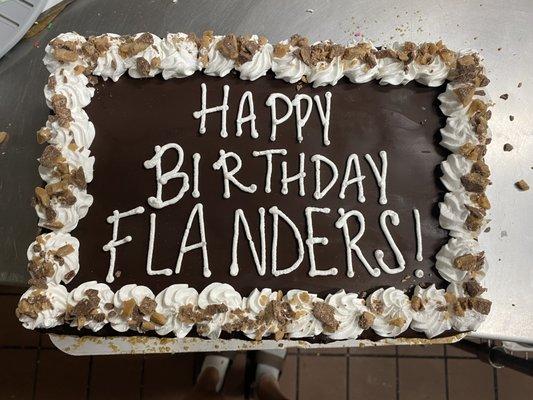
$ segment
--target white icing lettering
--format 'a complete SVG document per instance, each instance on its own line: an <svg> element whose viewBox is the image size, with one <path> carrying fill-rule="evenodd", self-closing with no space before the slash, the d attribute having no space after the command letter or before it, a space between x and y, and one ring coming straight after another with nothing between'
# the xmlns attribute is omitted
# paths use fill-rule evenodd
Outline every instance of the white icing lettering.
<svg viewBox="0 0 533 400"><path fill-rule="evenodd" d="M128 235L122 239L118 240L118 233L119 223L120 219L126 217L144 213L145 209L141 206L135 208L125 212L121 213L117 210L113 210L113 215L107 218L107 222L113 225L112 239L105 245L103 247L103 251L110 251L110 262L108 272L106 278L106 282L111 283L114 281L114 271L116 259L116 247L132 241L132 237Z"/></svg>
<svg viewBox="0 0 533 400"><path fill-rule="evenodd" d="M389 274L395 274L401 272L405 269L405 261L394 240L391 235L387 225L387 217L390 217L391 223L395 226L399 226L399 217L397 213L391 210L386 210L381 213L380 218L380 225L383 232L389 245L393 251L399 266L395 268L391 268L384 262L383 257L384 256L383 251L379 249L375 251L375 256L379 266L381 267L383 271Z"/></svg>
<svg viewBox="0 0 533 400"><path fill-rule="evenodd" d="M147 255L146 270L147 274L151 276L156 275L164 275L169 276L173 273L172 269L167 268L162 270L152 270L152 263L154 246L156 227L156 214L151 212L150 217L150 222L149 243Z"/></svg>
<svg viewBox="0 0 533 400"><path fill-rule="evenodd" d="M194 153L193 156L193 186L192 195L195 199L200 197L199 186L199 164L201 159L201 155L198 153Z"/></svg>
<svg viewBox="0 0 533 400"><path fill-rule="evenodd" d="M288 183L298 180L299 186L299 196L305 196L305 191L304 180L306 176L305 167L305 153L299 153L299 172L296 174L288 177L287 166L286 160L281 163L282 174L281 185L282 183L281 193L285 195L288 194Z"/></svg>
<svg viewBox="0 0 533 400"><path fill-rule="evenodd" d="M326 157L319 154L316 154L311 157L311 161L315 163L315 187L314 198L318 200L323 198L329 191L334 185L338 178L338 170L334 162L333 162ZM332 177L329 183L322 190L321 179L321 163L325 163L331 168L332 172Z"/></svg>
<svg viewBox="0 0 533 400"><path fill-rule="evenodd" d="M302 142L303 140L302 128L304 127L308 120L310 116L312 110L313 104L313 100L310 95L302 94L297 94L293 100L292 103L294 107L295 115L296 119L297 137L298 142ZM306 111L303 117L301 111L302 107L300 102L304 99L307 103Z"/></svg>
<svg viewBox="0 0 533 400"><path fill-rule="evenodd" d="M206 131L206 115L212 113L221 112L221 127L220 136L224 138L228 136L226 126L227 112L229 108L228 104L229 90L229 86L224 84L223 89L223 105L207 108L207 87L205 83L202 83L201 86L202 93L201 104L202 109L199 111L194 111L192 116L196 119L200 118L200 122L199 133L203 135Z"/></svg>
<svg viewBox="0 0 533 400"><path fill-rule="evenodd" d="M272 150L257 151L253 151L253 157L265 156L266 158L267 165L265 183L265 192L270 194L271 190L272 166L272 158L273 154L286 155L288 151L285 149L270 149Z"/></svg>
<svg viewBox="0 0 533 400"><path fill-rule="evenodd" d="M278 276L287 274L295 270L301 263L304 257L304 244L300 233L297 227L292 220L277 207L273 205L269 210L273 217L272 249L271 248L272 256L272 274L277 277ZM298 246L298 258L291 266L284 269L278 269L277 260L278 227L279 217L281 217L289 226L292 230Z"/></svg>
<svg viewBox="0 0 533 400"><path fill-rule="evenodd" d="M355 154L350 154L347 160L345 172L343 180L341 185L341 189L339 194L339 198L345 199L346 195L345 195L347 187L352 184L357 183L358 193L358 200L361 204L365 202L364 190L362 182L365 176L361 175L361 170L358 156ZM352 165L354 166L356 176L350 179L350 173Z"/></svg>
<svg viewBox="0 0 533 400"><path fill-rule="evenodd" d="M363 235L365 230L365 220L363 214L356 210L351 210L345 213L344 208L339 208L338 212L340 216L335 225L338 229L342 229L345 243L347 262L347 277L353 277L354 275L351 250L355 251L356 255L371 275L375 277L380 276L381 272L379 268L372 268L366 259L357 243ZM360 228L357 234L354 238L350 238L349 230L347 222L350 217L355 217L358 221Z"/></svg>
<svg viewBox="0 0 533 400"><path fill-rule="evenodd" d="M330 145L329 132L330 114L331 104L331 99L332 95L328 90L325 94L326 109L324 113L319 95L315 95L314 98L315 102L316 102L320 118L323 128L323 143L326 147Z"/></svg>
<svg viewBox="0 0 533 400"><path fill-rule="evenodd" d="M242 135L242 125L247 122L251 122L250 123L251 138L258 138L259 134L257 130L255 125L256 117L254 108L253 97L252 92L246 91L241 98L240 102L236 121L237 125L236 136L238 137ZM243 118L244 106L245 101L249 102L248 103L249 111L249 115Z"/></svg>
<svg viewBox="0 0 533 400"><path fill-rule="evenodd" d="M414 210L413 208L413 214L415 222L415 230L417 245L416 260L418 261L422 261L423 259L422 250L423 252L422 241L421 228L420 215L419 210L415 208Z"/></svg>
<svg viewBox="0 0 533 400"><path fill-rule="evenodd" d="M313 227L312 214L316 212L317 213L321 213L330 214L330 208L306 207L305 212L306 221L307 225L307 235L306 244L308 248L309 252L309 257L310 265L309 276L313 277L316 276L322 276L337 275L338 271L337 268L330 268L326 270L317 270L314 249L315 244L327 245L329 240L325 237L314 237Z"/></svg>
<svg viewBox="0 0 533 400"><path fill-rule="evenodd" d="M177 263L176 262L175 274L180 274L182 262L185 254L190 251L200 248L202 249L203 265L203 277L211 277L211 272L209 267L205 229L203 206L201 203L197 203L191 211L181 243ZM200 236L201 241L187 246L187 242L191 227L196 215L198 215L198 220Z"/></svg>
<svg viewBox="0 0 533 400"><path fill-rule="evenodd" d="M383 205L387 204L386 189L387 165L388 167L387 160L387 155L386 151L380 151L379 156L380 154L382 164L380 173L374 161L370 155L366 153L365 157L369 164L375 177L379 187L380 191L379 204Z"/></svg>
<svg viewBox="0 0 533 400"><path fill-rule="evenodd" d="M150 196L147 201L151 207L160 209L178 202L183 196L189 188L189 178L187 174L179 171L183 162L183 149L177 143L169 143L163 146L155 146L155 156L144 162L144 166L147 170L155 167L156 171L156 184L157 186L156 197ZM181 178L183 181L182 186L177 195L170 199L165 201L162 200L162 188L170 179ZM175 149L178 155L178 159L174 168L170 171L162 174L161 167L161 159L163 155L168 149Z"/></svg>
<svg viewBox="0 0 533 400"><path fill-rule="evenodd" d="M260 235L261 259L259 259L255 244L253 240L247 220L242 209L235 210L234 226L234 230L232 246L232 262L230 268L230 272L231 276L237 276L239 272L238 257L237 250L238 252L239 226L241 221L243 228L259 275L264 276L266 272L266 246L265 223L265 209L260 206L259 211L260 221L259 225Z"/></svg>
<svg viewBox="0 0 533 400"><path fill-rule="evenodd" d="M289 119L292 114L292 104L290 99L286 95L279 93L272 93L266 101L266 105L271 108L271 131L270 140L275 142L277 131L277 126ZM283 100L286 103L287 109L286 113L282 117L278 118L277 113L276 101L278 98Z"/></svg>
<svg viewBox="0 0 533 400"><path fill-rule="evenodd" d="M242 161L240 157L236 153L232 152L226 152L223 150L219 151L220 156L218 160L213 164L213 168L216 170L222 169L224 182L224 191L223 195L225 199L230 197L230 190L229 183L231 182L241 190L248 193L254 193L257 189L257 185L253 184L246 186L240 182L235 178L235 174L241 169L242 165ZM232 158L235 160L236 164L234 168L228 171L227 158Z"/></svg>

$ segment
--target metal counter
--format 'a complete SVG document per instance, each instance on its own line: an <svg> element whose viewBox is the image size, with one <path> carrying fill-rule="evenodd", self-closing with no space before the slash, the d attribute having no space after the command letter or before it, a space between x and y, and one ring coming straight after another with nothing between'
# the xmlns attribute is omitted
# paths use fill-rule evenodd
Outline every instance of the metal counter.
<svg viewBox="0 0 533 400"><path fill-rule="evenodd" d="M361 33L378 44L409 40L417 42L442 39L451 49L476 48L484 57L491 83L488 90L496 104L491 125L494 137L487 158L493 172L489 194L492 205L490 231L482 235L481 242L486 251L490 267L486 282L494 307L488 319L474 335L482 337L533 343L533 214L531 210L533 191L519 192L512 184L522 178L533 185L533 119L532 115L533 81L530 77L533 60L533 2L525 0L467 2L455 0L426 2L377 0L371 1L254 1L142 0L78 0L72 4L54 21L53 26L35 38L19 44L0 61L0 130L8 131L10 138L0 148L0 282L25 283L26 246L33 240L37 230L35 217L28 207L34 186L40 183L36 160L42 149L35 144L34 133L43 123L48 112L42 93L48 74L41 62L45 44L59 33L74 30L84 35L113 32L122 34L149 31L159 35L179 31L200 33L207 28L220 33L263 33L274 42L297 32L315 39L332 39L343 44ZM511 152L503 152L503 144L509 142L515 147ZM503 93L510 94L507 102L498 98ZM175 351L184 351L183 346L176 345ZM58 344L68 339L56 338Z"/></svg>

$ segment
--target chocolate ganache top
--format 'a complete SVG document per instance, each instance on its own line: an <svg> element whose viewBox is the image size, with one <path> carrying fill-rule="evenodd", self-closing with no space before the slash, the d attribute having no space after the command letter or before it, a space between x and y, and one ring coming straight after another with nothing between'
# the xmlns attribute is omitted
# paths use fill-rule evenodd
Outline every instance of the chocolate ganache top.
<svg viewBox="0 0 533 400"><path fill-rule="evenodd" d="M147 212L120 220L118 239L130 235L133 240L116 248L115 281L109 285L114 291L127 283L145 284L156 293L173 283L186 283L200 290L213 281L227 282L245 296L255 287L287 290L298 288L324 294L343 288L348 291L362 292L385 286L407 289L417 284L435 283L442 287L445 281L434 272L435 254L447 240L448 233L439 227L437 203L444 197L439 166L448 152L438 145L444 118L437 105L437 97L444 89L426 87L413 82L403 86L382 86L374 82L358 85L342 81L333 87L317 88L287 84L268 75L253 82L240 80L233 74L219 79L198 73L188 78L165 81L159 77L140 81L125 76L117 82L101 81L95 86L97 92L86 110L98 133L91 148L96 160L91 191L95 201L87 216L79 222L75 235L80 240L80 271L67 288L92 280L105 281L109 265L109 253L101 249L112 238L112 225L105 220L116 210L123 212L142 205ZM394 268L396 260L379 223L382 211L392 210L398 213L401 222L396 227L388 219L388 227L406 262L406 269L398 274L370 275L355 254L351 252L355 276L347 277L347 255L342 230L335 227L339 209L361 211L367 226L358 244L369 263L376 268L375 249L383 249L385 263ZM142 164L154 156L154 147L177 142L184 150L183 171L189 175L191 187L179 202L161 209L153 209L146 200L156 193L155 169L146 169ZM327 91L332 93L329 133L330 145L325 147L322 136L323 128L315 102L303 131L303 140L300 144L296 137L295 114L277 127L276 141L270 140L272 118L265 100L274 92L286 94L291 100L298 94L320 95L322 106ZM295 271L275 278L270 271L272 244L272 206L276 206L294 222L304 241L304 260ZM192 209L198 202L203 204L210 277L203 277L201 248L185 253L180 274L149 276L146 271L151 212L157 214L152 269L175 268L183 235ZM249 224L252 239L260 252L259 211L260 206L266 210L266 275L259 276L241 224L237 251L240 271L237 276L230 276L235 210L242 209ZM225 200L222 171L213 168L221 150L234 152L242 158L242 169L235 175L244 185L257 184L256 193L246 193L230 183L231 197ZM322 199L315 200L315 167L310 158L319 153L335 163L339 173L336 183ZM337 276L308 276L310 268L305 207L331 208L330 213L313 213L313 232L315 237L328 237L327 245L315 244L314 249L317 269L338 268ZM199 134L199 122L192 113L201 109L202 82L207 85L207 107L222 105L223 85L229 85L227 124L228 137L221 137L221 112L206 115L206 133ZM298 258L296 241L290 227L280 219L277 252L278 269L290 266ZM358 154L366 202L358 202L357 184L349 185L344 199L338 198L348 155ZM242 95L247 91L252 92L259 138L250 137L250 123L244 123L242 136L236 137L236 117ZM281 194L281 162L286 160L289 177L299 171L299 153L305 153L305 196L299 196L297 180L288 184L289 194ZM380 170L381 164L379 153L383 150L387 153L387 205L379 204L379 186L365 155L370 154ZM253 157L252 151L287 149L287 155L272 155L272 192L265 193L266 157ZM424 260L418 262L413 208L420 212ZM199 198L192 197L193 153L199 153ZM163 200L176 196L184 181L177 178L163 186ZM177 162L176 151L168 151L162 157L162 172L170 171ZM190 229L188 245L201 241L197 218ZM322 189L329 181L333 171L323 163L321 171ZM359 228L356 221L352 220L349 233L354 236ZM287 106L278 100L278 115L284 115ZM425 271L422 278L415 277L413 272L418 269Z"/></svg>

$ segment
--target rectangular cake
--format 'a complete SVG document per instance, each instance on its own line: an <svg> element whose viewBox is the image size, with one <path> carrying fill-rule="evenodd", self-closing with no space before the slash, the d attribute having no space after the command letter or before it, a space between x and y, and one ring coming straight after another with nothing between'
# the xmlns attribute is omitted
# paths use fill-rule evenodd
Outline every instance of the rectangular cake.
<svg viewBox="0 0 533 400"><path fill-rule="evenodd" d="M51 113L36 139L44 148L38 164L44 186L35 188L34 204L41 233L28 248L29 289L22 296L15 313L26 328L76 335L145 335L173 337L330 340L428 337L432 338L477 329L491 309L482 282L488 267L477 239L484 226L490 204L485 194L490 172L484 158L489 138L490 103L484 89L488 81L477 53L449 51L442 42L417 44L406 42L378 48L365 40L345 46L326 41L312 43L298 35L273 45L264 36L169 34L163 39L148 32L127 36L108 34L87 38L73 32L59 35L46 46L44 63L50 73L44 92Z"/></svg>

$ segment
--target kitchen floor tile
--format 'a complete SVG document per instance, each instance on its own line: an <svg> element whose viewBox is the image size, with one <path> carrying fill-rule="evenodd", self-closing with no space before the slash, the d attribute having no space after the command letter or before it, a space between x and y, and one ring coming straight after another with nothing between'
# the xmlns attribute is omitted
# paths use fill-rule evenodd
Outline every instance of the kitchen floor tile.
<svg viewBox="0 0 533 400"><path fill-rule="evenodd" d="M92 364L90 382L89 395L89 399L104 399L108 400L121 399L135 400L140 398L141 371L143 358L138 355L113 355L109 356L94 356Z"/></svg>
<svg viewBox="0 0 533 400"><path fill-rule="evenodd" d="M449 400L469 400L476 398L489 400L494 399L493 372L492 367L476 359L448 359L448 378Z"/></svg>
<svg viewBox="0 0 533 400"><path fill-rule="evenodd" d="M5 349L0 350L0 360L2 360L2 367L0 370L0 393L3 399L31 399L33 391L37 350Z"/></svg>
<svg viewBox="0 0 533 400"><path fill-rule="evenodd" d="M299 384L298 391L300 399L311 400L338 399L345 398L347 387L346 377L347 369L347 358L343 356L319 357L311 357L301 356L299 360Z"/></svg>
<svg viewBox="0 0 533 400"><path fill-rule="evenodd" d="M530 400L533 392L533 377L527 375L507 368L502 368L497 371L498 387L499 400Z"/></svg>
<svg viewBox="0 0 533 400"><path fill-rule="evenodd" d="M396 398L396 358L362 357L350 357L349 386L349 400L390 400Z"/></svg>
<svg viewBox="0 0 533 400"><path fill-rule="evenodd" d="M19 296L17 295L0 295L0 313L3 317L3 321L0 325L0 347L18 346L25 347L37 347L39 339L39 334L33 331L25 329L18 320L15 315L15 310L18 304Z"/></svg>
<svg viewBox="0 0 533 400"><path fill-rule="evenodd" d="M412 400L445 400L445 379L444 360L440 359L429 359L399 358L399 389L401 394L401 398Z"/></svg>
<svg viewBox="0 0 533 400"><path fill-rule="evenodd" d="M56 400L65 399L81 399L85 398L87 388L89 365L90 358L86 356L70 356L58 350L46 350L42 349L40 353L40 360L36 380L36 399L52 399ZM58 370L61 375L61 381L58 385Z"/></svg>

